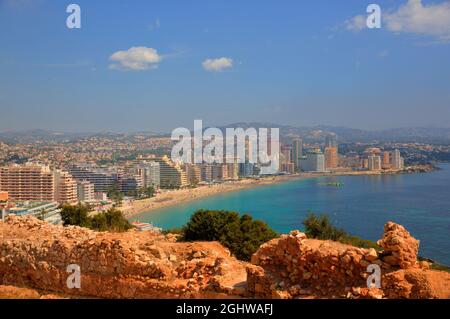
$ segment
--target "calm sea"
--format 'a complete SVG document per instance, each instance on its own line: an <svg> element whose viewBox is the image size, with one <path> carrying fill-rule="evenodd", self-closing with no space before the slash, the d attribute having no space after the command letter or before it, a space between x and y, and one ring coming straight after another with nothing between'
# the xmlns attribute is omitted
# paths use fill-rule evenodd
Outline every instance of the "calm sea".
<svg viewBox="0 0 450 319"><path fill-rule="evenodd" d="M392 221L404 225L414 237L420 239L420 254L450 266L450 164L439 164L441 170L430 173L377 176L349 176L313 178L282 183L224 194L177 206L170 207L139 215L135 219L152 223L165 229L182 226L186 223L194 211L201 208L223 210L231 210L243 213L248 213L257 219L265 221L278 232L285 233L295 229L302 229L302 221L309 212L328 214L335 225L344 229L348 232L366 239L376 240L380 238L385 222ZM325 186L326 182L340 182L345 184L341 187Z"/></svg>

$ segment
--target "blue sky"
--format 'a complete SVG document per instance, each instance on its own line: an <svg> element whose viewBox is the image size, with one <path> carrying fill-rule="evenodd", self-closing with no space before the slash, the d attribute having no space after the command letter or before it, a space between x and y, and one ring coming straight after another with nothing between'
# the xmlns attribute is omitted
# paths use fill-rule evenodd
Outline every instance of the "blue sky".
<svg viewBox="0 0 450 319"><path fill-rule="evenodd" d="M348 0L284 1L214 1L208 0L166 1L36 0L0 0L0 131L37 128L70 131L169 131L180 126L192 128L194 119L202 119L206 125L217 125L245 121L260 121L303 126L322 124L370 129L412 126L450 126L450 1L391 0L379 1ZM382 28L369 30L357 24L357 15L367 16L366 6L374 1L382 8ZM68 29L66 8L71 2L81 6L81 30ZM144 48L146 60L126 65L132 47ZM209 59L210 67L202 64Z"/></svg>

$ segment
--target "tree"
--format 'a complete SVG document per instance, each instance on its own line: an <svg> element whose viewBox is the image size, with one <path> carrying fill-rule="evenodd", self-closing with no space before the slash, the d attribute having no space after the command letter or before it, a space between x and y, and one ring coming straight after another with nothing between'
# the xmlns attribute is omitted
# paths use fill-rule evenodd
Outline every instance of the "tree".
<svg viewBox="0 0 450 319"><path fill-rule="evenodd" d="M115 183L115 184L109 187L107 191L107 196L114 201L114 206L117 207L121 206L123 201L124 195L119 189L119 187L118 183Z"/></svg>
<svg viewBox="0 0 450 319"><path fill-rule="evenodd" d="M253 220L252 217L246 214L242 216L235 212L199 210L193 214L190 220L183 229L183 240L190 241L218 241L230 250L238 259L245 260L249 260L252 254L256 252L260 245L278 236L268 225L260 221Z"/></svg>
<svg viewBox="0 0 450 319"><path fill-rule="evenodd" d="M61 212L60 212L64 227L65 226L70 225L74 225L82 227L90 227L90 220L88 215L89 211L88 207L81 204L75 206L67 205L61 206Z"/></svg>
<svg viewBox="0 0 450 319"><path fill-rule="evenodd" d="M94 230L101 231L123 232L128 230L132 228L132 226L124 216L122 212L113 208L107 211L97 214L91 218L90 228Z"/></svg>
<svg viewBox="0 0 450 319"><path fill-rule="evenodd" d="M99 213L93 216L94 217L89 216L89 208L86 206L80 204L75 206L66 205L62 207L61 214L64 226L73 225L92 229L98 231L124 232L132 228L132 226L119 210L112 208L105 212Z"/></svg>
<svg viewBox="0 0 450 319"><path fill-rule="evenodd" d="M342 229L337 228L332 225L327 215L323 215L317 216L311 212L303 222L305 228L305 232L308 237L326 240L340 241L346 234Z"/></svg>
<svg viewBox="0 0 450 319"><path fill-rule="evenodd" d="M305 228L305 232L308 237L323 240L330 240L339 242L363 248L373 248L377 250L382 249L374 242L369 240L365 240L358 237L350 235L342 229L336 227L332 225L328 216L326 215L322 215L318 216L313 213L309 213L307 217L303 222Z"/></svg>
<svg viewBox="0 0 450 319"><path fill-rule="evenodd" d="M154 187L152 186L148 186L150 187L144 187L140 189L139 189L138 193L138 197L143 198L150 198L154 197L156 192Z"/></svg>
<svg viewBox="0 0 450 319"><path fill-rule="evenodd" d="M148 186L150 187L145 188L144 193L144 195L148 198L154 197L156 192L155 193L155 188L152 186Z"/></svg>

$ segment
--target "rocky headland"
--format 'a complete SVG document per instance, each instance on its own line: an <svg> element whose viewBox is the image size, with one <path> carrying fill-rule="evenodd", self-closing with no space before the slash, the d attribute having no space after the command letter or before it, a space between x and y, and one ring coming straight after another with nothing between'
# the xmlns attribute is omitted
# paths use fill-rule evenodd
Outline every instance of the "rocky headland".
<svg viewBox="0 0 450 319"><path fill-rule="evenodd" d="M0 298L378 298L450 298L450 273L429 269L430 263L417 261L419 243L403 226L390 222L385 225L384 232L378 243L382 250L359 248L335 242L310 239L297 230L263 244L248 263L240 261L233 257L228 250L216 242L177 242L175 234L164 235L150 232L138 232L134 230L123 233L95 232L84 228L54 226L30 217L9 216L5 222L0 222ZM369 265L377 265L381 271L380 278L380 287L367 288L367 280L371 273L367 271ZM67 282L71 273L67 271L69 265L79 265L81 288L70 288Z"/></svg>

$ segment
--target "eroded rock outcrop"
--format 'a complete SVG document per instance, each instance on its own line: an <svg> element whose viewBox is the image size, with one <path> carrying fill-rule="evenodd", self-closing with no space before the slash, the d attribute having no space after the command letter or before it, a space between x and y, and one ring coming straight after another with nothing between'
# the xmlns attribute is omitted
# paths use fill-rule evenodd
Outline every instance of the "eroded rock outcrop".
<svg viewBox="0 0 450 319"><path fill-rule="evenodd" d="M266 243L253 255L252 260L253 265L247 267L248 282L248 291L256 297L271 298L302 298L310 296L332 298L450 298L450 274L443 272L429 270L427 264L417 263L417 257L419 241L412 237L403 226L390 222L386 224L382 238L378 243L384 249L378 253L375 249L365 249L330 241L307 239L305 234L295 231ZM380 270L380 286L378 290L369 276L373 274L373 264Z"/></svg>
<svg viewBox="0 0 450 319"><path fill-rule="evenodd" d="M176 243L173 235L166 236L149 232L103 233L77 227L60 227L47 224L31 217L10 217L5 223L0 223L0 285L11 285L75 295L110 298L136 298L219 297L223 295L238 296L244 292L241 286L245 279L245 267L243 263L230 256L230 252L218 243ZM81 273L81 289L69 289L67 279L70 274L67 270L67 265L79 265Z"/></svg>
<svg viewBox="0 0 450 319"><path fill-rule="evenodd" d="M288 235L284 235L265 244L253 255L252 260L253 266L247 268L249 290L259 297L292 297L312 295L319 296L346 297L352 287L365 287L368 275L367 268L370 264L374 263L385 269L391 267L378 258L377 252L373 249L363 249L335 242L312 239L307 239L306 235L297 231L293 231Z"/></svg>
<svg viewBox="0 0 450 319"><path fill-rule="evenodd" d="M383 235L381 240L376 243L384 249L384 255L383 260L391 266L398 266L403 269L411 268L417 266L417 258L419 246L419 241L410 235L410 233L402 226L389 221L385 226Z"/></svg>
<svg viewBox="0 0 450 319"><path fill-rule="evenodd" d="M384 233L379 243L383 250L378 252L373 249L363 249L335 242L309 239L302 232L294 231L263 244L248 263L236 260L227 249L215 242L178 243L175 235L164 235L148 232L131 231L119 234L115 233L97 232L82 228L53 226L32 217L9 217L5 223L0 222L0 298L17 295L33 298L69 297L73 296L111 298L236 298L245 297L284 298L450 298L450 273L429 270L426 262L417 263L418 242L402 226L392 223L386 224ZM67 265L79 265L81 273L81 288L70 289L67 284ZM368 265L376 265L381 271L381 288L367 288Z"/></svg>

